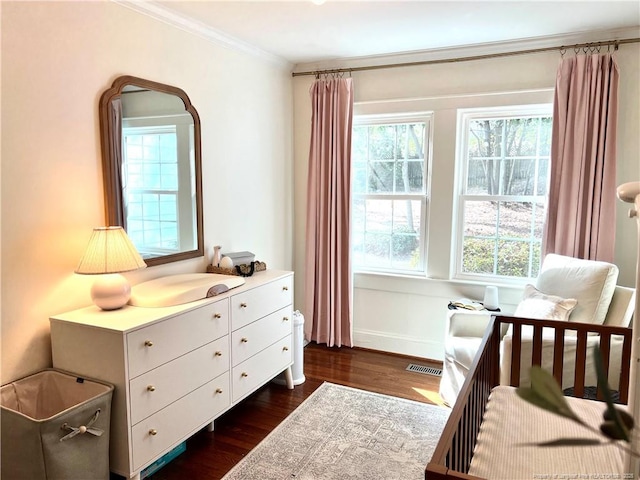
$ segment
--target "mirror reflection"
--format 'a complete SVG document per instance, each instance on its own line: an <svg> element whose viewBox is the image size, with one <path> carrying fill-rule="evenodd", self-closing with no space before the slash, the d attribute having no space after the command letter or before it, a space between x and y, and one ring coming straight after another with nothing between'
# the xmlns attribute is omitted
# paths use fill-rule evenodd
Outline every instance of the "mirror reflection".
<svg viewBox="0 0 640 480"><path fill-rule="evenodd" d="M100 105L107 218L110 225L122 225L147 264L154 265L203 255L202 224L200 134L199 116L186 95L181 89L133 77L119 77L108 91L103 94Z"/></svg>

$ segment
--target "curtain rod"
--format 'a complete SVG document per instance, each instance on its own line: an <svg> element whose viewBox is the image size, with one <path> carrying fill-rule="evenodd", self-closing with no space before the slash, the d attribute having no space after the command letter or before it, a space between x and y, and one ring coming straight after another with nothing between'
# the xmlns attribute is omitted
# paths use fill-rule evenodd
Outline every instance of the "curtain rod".
<svg viewBox="0 0 640 480"><path fill-rule="evenodd" d="M596 49L605 46L615 46L615 50L619 45L640 42L640 38L628 38L630 39L610 40L606 41L585 43L566 46L560 46L546 47L524 50L473 56L410 62L392 64L363 66L357 67L295 72L291 73L293 77L300 76L315 76L327 74L344 73L392 68L416 66L469 61L495 58L560 50L563 55L566 50L576 50L585 49L586 51Z"/></svg>

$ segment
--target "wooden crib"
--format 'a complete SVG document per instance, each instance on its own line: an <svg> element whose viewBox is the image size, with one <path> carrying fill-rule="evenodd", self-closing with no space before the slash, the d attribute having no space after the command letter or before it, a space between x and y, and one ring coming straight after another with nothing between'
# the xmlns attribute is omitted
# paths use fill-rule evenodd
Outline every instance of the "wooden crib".
<svg viewBox="0 0 640 480"><path fill-rule="evenodd" d="M562 375L565 335L577 337L575 380L572 395L581 399L585 396L584 368L587 351L587 339L597 334L606 372L609 366L612 338L622 339L620 376L619 381L619 402L624 404L628 402L632 333L630 328L496 316L491 319L473 364L457 399L431 460L426 467L425 476L426 480L483 479L469 474L481 426L490 395L495 387L500 384L500 357L501 327L505 324L510 324L512 328L511 386L517 387L520 380L522 329L533 328L532 364L541 365L543 329L553 329L553 376L559 381ZM604 400L602 392L597 390L597 399ZM569 421L557 417L558 422ZM539 410L544 415L552 414ZM517 398L513 401L523 401Z"/></svg>

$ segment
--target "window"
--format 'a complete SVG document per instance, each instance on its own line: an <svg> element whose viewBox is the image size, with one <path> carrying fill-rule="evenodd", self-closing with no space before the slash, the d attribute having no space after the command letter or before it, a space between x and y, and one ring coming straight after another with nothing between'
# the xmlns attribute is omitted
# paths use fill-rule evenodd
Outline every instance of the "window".
<svg viewBox="0 0 640 480"><path fill-rule="evenodd" d="M421 273L425 271L425 243L427 192L427 158L430 121L426 115L415 116L355 117L352 141L352 257L354 270L372 270L402 273Z"/></svg>
<svg viewBox="0 0 640 480"><path fill-rule="evenodd" d="M123 128L123 162L126 191L125 204L127 232L136 246L143 245L146 250L171 252L178 250L178 166L175 126L155 127Z"/></svg>
<svg viewBox="0 0 640 480"><path fill-rule="evenodd" d="M458 116L461 135L460 151L461 181L458 211L457 276L530 278L537 276L541 261L541 243L546 211L549 176L551 132L551 104L496 110L462 110Z"/></svg>
<svg viewBox="0 0 640 480"><path fill-rule="evenodd" d="M192 118L188 115L166 115L168 116L128 118L123 119L123 154L122 165L124 216L127 233L143 258L151 258L156 256L177 253L195 244L196 226L191 212L195 211L195 196L190 193L195 191L192 185L195 180L194 153L192 149L194 132Z"/></svg>

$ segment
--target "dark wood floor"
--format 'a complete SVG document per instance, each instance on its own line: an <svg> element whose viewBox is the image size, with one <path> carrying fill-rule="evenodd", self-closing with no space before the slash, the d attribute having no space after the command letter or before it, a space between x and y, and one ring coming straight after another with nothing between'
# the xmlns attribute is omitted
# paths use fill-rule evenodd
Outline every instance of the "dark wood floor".
<svg viewBox="0 0 640 480"><path fill-rule="evenodd" d="M291 390L271 382L216 420L214 432L201 431L187 441L187 450L174 460L149 478L153 480L214 480L222 477L317 388L325 381L428 403L441 403L437 394L439 377L406 371L407 364L412 363L440 368L440 363L366 350L346 348L330 348L311 343L304 350L304 373L307 381Z"/></svg>

